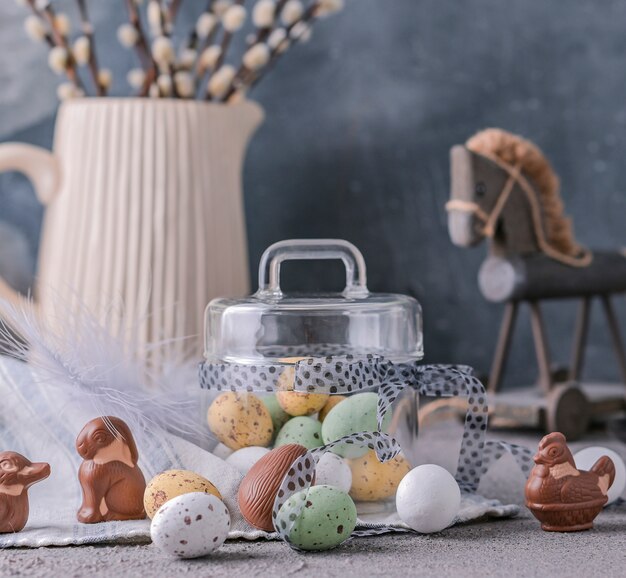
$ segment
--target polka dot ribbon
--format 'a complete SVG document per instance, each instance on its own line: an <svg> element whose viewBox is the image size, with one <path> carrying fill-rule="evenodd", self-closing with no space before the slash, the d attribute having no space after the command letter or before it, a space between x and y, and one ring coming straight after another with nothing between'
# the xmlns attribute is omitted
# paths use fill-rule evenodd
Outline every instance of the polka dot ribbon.
<svg viewBox="0 0 626 578"><path fill-rule="evenodd" d="M510 444L485 440L488 421L488 407L485 389L470 367L459 365L421 365L416 363L394 364L381 356L328 355L303 359L292 365L266 364L249 365L226 363L201 363L199 370L200 385L205 389L220 391L253 392L274 392L288 384L294 391L335 394L348 394L375 389L378 394L377 422L379 431L352 434L325 446L311 450L296 460L283 480L274 505L273 513L276 530L287 542L292 528L305 506L307 490L311 485L316 464L322 454L341 444L356 444L373 449L382 462L390 460L402 450L393 437L382 431L385 416L400 393L409 386L425 397L465 397L468 401L460 453L455 476L462 492L475 493L482 476L505 452L511 454L524 474L528 475L532 465L532 452L527 448Z"/></svg>

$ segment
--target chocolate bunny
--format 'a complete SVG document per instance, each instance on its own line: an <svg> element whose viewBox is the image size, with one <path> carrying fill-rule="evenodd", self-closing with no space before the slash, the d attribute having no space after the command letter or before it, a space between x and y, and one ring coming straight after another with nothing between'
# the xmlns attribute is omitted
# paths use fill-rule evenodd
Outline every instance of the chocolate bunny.
<svg viewBox="0 0 626 578"><path fill-rule="evenodd" d="M107 521L141 519L145 518L143 499L146 484L143 474L137 464L138 454L133 437L127 424L119 418L107 416L96 418L87 423L81 431L76 442L76 449L84 461L80 466L78 475L83 495L83 502L77 514L78 521L84 523L95 523Z"/></svg>
<svg viewBox="0 0 626 578"><path fill-rule="evenodd" d="M0 455L0 533L18 532L24 528L28 519L29 513L28 489L34 484L50 476L50 466L46 463L33 463L21 454L10 451L2 451Z"/></svg>

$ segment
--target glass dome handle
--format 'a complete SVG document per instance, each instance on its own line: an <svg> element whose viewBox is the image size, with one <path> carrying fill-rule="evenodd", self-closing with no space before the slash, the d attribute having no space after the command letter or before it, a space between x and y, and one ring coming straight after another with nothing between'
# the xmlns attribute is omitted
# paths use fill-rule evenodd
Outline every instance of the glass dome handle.
<svg viewBox="0 0 626 578"><path fill-rule="evenodd" d="M364 259L360 251L350 242L339 239L294 239L277 242L266 249L261 258L259 269L259 289L257 294L278 297L282 296L280 285L280 267L283 262L289 260L319 260L338 259L343 262L346 270L346 285L343 294L349 297L362 297L368 294L366 278L366 267Z"/></svg>

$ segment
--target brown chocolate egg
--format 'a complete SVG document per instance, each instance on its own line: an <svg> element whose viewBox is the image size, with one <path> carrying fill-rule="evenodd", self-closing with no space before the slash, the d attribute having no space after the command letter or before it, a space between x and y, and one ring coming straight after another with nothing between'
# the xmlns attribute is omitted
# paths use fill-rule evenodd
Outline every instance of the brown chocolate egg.
<svg viewBox="0 0 626 578"><path fill-rule="evenodd" d="M252 526L268 532L274 531L272 516L273 505L282 480L295 460L306 453L307 449L299 444L288 444L274 449L257 461L241 482L238 493L238 501L240 510L243 516Z"/></svg>

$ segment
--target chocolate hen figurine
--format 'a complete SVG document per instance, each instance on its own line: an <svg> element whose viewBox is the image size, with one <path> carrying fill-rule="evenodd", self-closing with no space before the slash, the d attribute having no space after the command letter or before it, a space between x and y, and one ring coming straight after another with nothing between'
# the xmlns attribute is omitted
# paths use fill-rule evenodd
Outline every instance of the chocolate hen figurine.
<svg viewBox="0 0 626 578"><path fill-rule="evenodd" d="M77 514L78 521L84 523L95 523L107 521L141 519L146 517L143 505L143 497L146 484L143 474L138 466L138 453L133 437L127 424L117 417L101 417L92 420L85 425L76 440L76 448L83 460L78 475L83 495L83 502Z"/></svg>
<svg viewBox="0 0 626 578"><path fill-rule="evenodd" d="M2 451L0 455L0 533L7 533L18 532L24 528L28 519L29 513L28 489L34 484L47 478L50 474L50 466L46 463L33 463L21 454L10 451Z"/></svg>
<svg viewBox="0 0 626 578"><path fill-rule="evenodd" d="M609 457L603 456L594 464L590 471L578 470L575 466L575 461L567 445L565 436L557 431L544 437L539 444L538 452L534 457L535 465L525 486L526 505L540 522L543 530L565 532L586 530L591 528L594 520L608 500L607 493L615 478L615 466Z"/></svg>

